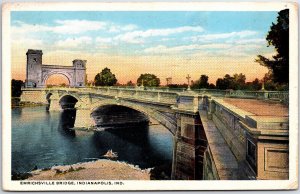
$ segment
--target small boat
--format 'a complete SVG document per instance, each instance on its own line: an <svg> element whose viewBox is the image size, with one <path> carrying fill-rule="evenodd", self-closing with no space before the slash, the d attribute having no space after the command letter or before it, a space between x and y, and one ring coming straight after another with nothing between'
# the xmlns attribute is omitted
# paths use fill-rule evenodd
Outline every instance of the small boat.
<svg viewBox="0 0 300 194"><path fill-rule="evenodd" d="M102 155L107 158L117 158L118 157L117 152L113 152L110 148L110 151L109 149L105 155Z"/></svg>

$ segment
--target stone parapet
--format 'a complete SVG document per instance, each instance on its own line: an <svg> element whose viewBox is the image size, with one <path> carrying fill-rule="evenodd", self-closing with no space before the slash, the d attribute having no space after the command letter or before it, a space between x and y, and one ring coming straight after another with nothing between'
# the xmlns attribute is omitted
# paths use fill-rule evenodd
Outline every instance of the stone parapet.
<svg viewBox="0 0 300 194"><path fill-rule="evenodd" d="M216 159L219 154L215 145L215 140L217 140L220 145L228 147L236 160L235 164L238 164L238 171L240 175L240 179L263 179L288 179L288 158L289 154L288 147L288 136L289 132L288 116L263 116L248 112L225 102L221 98L206 100L207 105L202 105L202 107L208 107L207 110L200 110L201 119L206 133L210 151L213 156L207 157L212 159L218 172L218 164L220 160ZM218 132L218 136L210 131ZM209 116L210 114L212 121L208 120ZM211 164L208 168L212 169ZM206 175L210 177L215 177L210 175ZM228 161L224 160L224 164Z"/></svg>

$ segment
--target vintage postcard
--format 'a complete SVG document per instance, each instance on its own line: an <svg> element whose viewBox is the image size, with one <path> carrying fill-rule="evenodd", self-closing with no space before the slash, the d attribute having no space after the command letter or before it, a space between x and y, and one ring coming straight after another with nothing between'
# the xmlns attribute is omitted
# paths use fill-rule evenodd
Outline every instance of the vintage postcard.
<svg viewBox="0 0 300 194"><path fill-rule="evenodd" d="M7 3L2 6L2 27L3 31L2 54L2 95L3 189L13 191L47 191L82 190L104 191L125 190L259 190L298 189L298 4L289 2L241 3L236 2L184 3L164 3L160 2L144 3L35 3Z"/></svg>

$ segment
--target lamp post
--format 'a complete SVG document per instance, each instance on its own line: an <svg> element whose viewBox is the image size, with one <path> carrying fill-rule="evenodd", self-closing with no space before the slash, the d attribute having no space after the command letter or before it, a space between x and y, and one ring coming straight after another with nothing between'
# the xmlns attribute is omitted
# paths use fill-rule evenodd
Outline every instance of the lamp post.
<svg viewBox="0 0 300 194"><path fill-rule="evenodd" d="M188 86L187 90L190 91L191 90L190 85L190 78L191 78L189 74L188 74L186 78L188 81Z"/></svg>

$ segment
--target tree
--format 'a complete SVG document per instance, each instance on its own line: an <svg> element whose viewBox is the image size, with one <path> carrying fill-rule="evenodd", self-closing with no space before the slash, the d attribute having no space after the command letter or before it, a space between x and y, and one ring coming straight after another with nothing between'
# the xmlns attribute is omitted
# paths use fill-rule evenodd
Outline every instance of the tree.
<svg viewBox="0 0 300 194"><path fill-rule="evenodd" d="M262 65L268 68L271 72L273 76L273 80L274 82L283 83L288 83L289 81L289 10L288 9L284 10L283 10L278 13L277 22L276 24L272 23L272 25L268 34L266 38L268 42L268 46L272 45L273 47L274 45L276 52L277 50L277 54L270 59L267 58L261 55L258 55L258 59L254 60L257 62L261 65Z"/></svg>
<svg viewBox="0 0 300 194"><path fill-rule="evenodd" d="M185 82L184 84L170 84L169 83L168 88L188 88L188 86Z"/></svg>
<svg viewBox="0 0 300 194"><path fill-rule="evenodd" d="M191 88L194 89L209 88L208 78L210 78L206 75L201 75L199 79L200 80L192 81L191 84Z"/></svg>
<svg viewBox="0 0 300 194"><path fill-rule="evenodd" d="M156 75L152 74L145 73L147 74L141 74L139 78L137 80L137 85L140 86L142 85L143 82L143 86L154 87L156 87L160 85L160 80Z"/></svg>
<svg viewBox="0 0 300 194"><path fill-rule="evenodd" d="M224 79L220 78L218 78L216 82L216 88L219 89L224 90L228 88L229 86L229 85L225 83Z"/></svg>
<svg viewBox="0 0 300 194"><path fill-rule="evenodd" d="M244 74L240 73L241 74L234 74L233 77L228 74L227 74L222 78L218 78L216 82L216 88L219 89L231 89L238 90L245 89L245 85L246 77Z"/></svg>
<svg viewBox="0 0 300 194"><path fill-rule="evenodd" d="M24 83L22 80L18 80L12 79L11 84L11 93L12 97L20 97L22 93L21 89Z"/></svg>
<svg viewBox="0 0 300 194"><path fill-rule="evenodd" d="M246 76L244 74L240 73L241 74L234 74L233 77L233 83L232 88L238 90L244 89L245 87Z"/></svg>
<svg viewBox="0 0 300 194"><path fill-rule="evenodd" d="M117 80L114 74L113 75L109 68L105 67L107 68L105 68L100 72L102 73L98 73L95 77L94 82L96 86L112 86L116 84L117 82Z"/></svg>
<svg viewBox="0 0 300 194"><path fill-rule="evenodd" d="M126 85L127 86L134 86L134 84L131 80L127 82Z"/></svg>
<svg viewBox="0 0 300 194"><path fill-rule="evenodd" d="M215 89L216 87L214 84L210 83L208 87L210 89Z"/></svg>
<svg viewBox="0 0 300 194"><path fill-rule="evenodd" d="M248 90L252 90L257 91L261 89L262 89L262 84L257 77L255 80L251 82L247 82L245 85L245 88Z"/></svg>
<svg viewBox="0 0 300 194"><path fill-rule="evenodd" d="M219 89L234 89L233 86L233 80L235 79L228 74L226 74L222 80L222 78L218 78L216 82L216 88Z"/></svg>
<svg viewBox="0 0 300 194"><path fill-rule="evenodd" d="M208 88L209 85L208 80L209 77L206 75L201 75L199 83L199 88Z"/></svg>

